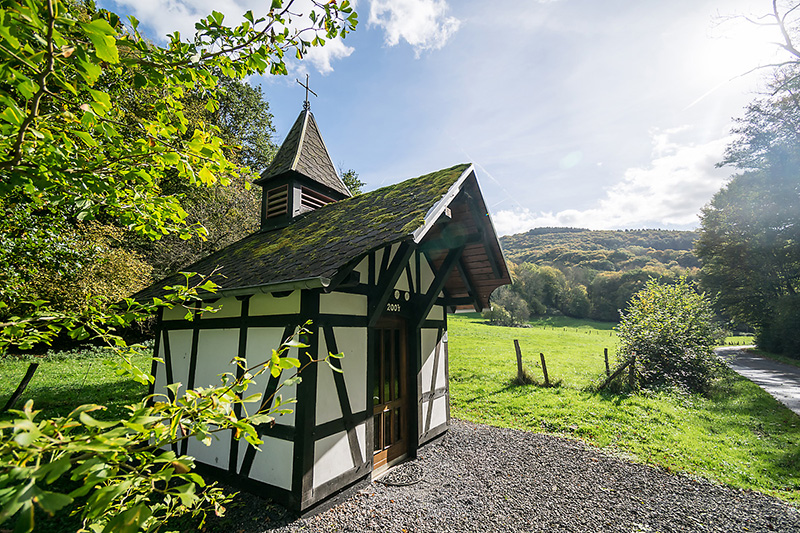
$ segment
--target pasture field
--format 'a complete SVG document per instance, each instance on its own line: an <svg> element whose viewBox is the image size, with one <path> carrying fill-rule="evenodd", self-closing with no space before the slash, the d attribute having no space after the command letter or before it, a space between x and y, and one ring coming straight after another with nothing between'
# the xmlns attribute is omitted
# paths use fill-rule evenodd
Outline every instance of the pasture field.
<svg viewBox="0 0 800 533"><path fill-rule="evenodd" d="M608 348L613 365L617 339L612 324L563 318L533 321L530 328L507 328L487 325L478 315L449 315L450 371L453 416L470 421L578 438L617 454L674 471L700 476L738 487L762 491L800 504L800 418L747 380L726 371L708 397L671 392L591 393L590 386L604 376L603 348ZM100 349L84 349L69 353L52 354L40 359L40 367L17 407L32 397L45 416L65 415L78 404L93 403L109 407L102 419L123 416L124 406L146 395L146 387L116 375L112 363L114 356ZM559 385L548 388L537 385L516 386L511 382L516 375L513 339L519 339L526 369L541 382L540 352L544 353L551 380ZM0 360L0 400L4 403L25 373L29 360ZM150 368L150 351L145 349L133 360L141 369Z"/></svg>
<svg viewBox="0 0 800 533"><path fill-rule="evenodd" d="M530 328L509 328L489 325L477 314L448 316L452 416L475 422L578 438L619 455L669 470L702 477L746 489L758 490L800 504L800 418L751 382L725 369L708 397L692 394L641 391L636 393L591 392L591 385L606 375L602 349L608 348L611 359L616 351L616 337L612 330L613 325L565 318L532 322ZM561 384L548 388L538 385L515 385L516 361L513 339L518 339L529 374L542 381L539 353L544 353L550 379Z"/></svg>

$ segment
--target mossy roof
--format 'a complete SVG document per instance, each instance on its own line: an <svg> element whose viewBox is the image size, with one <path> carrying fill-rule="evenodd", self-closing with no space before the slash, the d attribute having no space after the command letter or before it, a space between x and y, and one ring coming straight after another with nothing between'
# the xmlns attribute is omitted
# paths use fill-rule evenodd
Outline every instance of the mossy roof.
<svg viewBox="0 0 800 533"><path fill-rule="evenodd" d="M301 216L285 227L269 231L255 233L183 269L185 271L207 274L217 268L226 278L216 281L220 286L230 290L248 287L258 287L311 278L332 278L341 267L375 249L388 244L412 238L413 232L424 225L426 215L458 180L471 165L461 164L330 204ZM136 298L145 299L163 293L162 287L180 282L184 278L176 274L138 293Z"/></svg>

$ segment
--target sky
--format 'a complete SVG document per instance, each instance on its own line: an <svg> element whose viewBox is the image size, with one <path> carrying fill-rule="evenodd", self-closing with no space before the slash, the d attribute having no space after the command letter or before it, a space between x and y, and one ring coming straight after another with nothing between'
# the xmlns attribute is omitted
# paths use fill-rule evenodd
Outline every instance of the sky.
<svg viewBox="0 0 800 533"><path fill-rule="evenodd" d="M314 51L302 62L291 62L289 76L252 76L247 82L261 86L272 111L279 144L301 111L305 92L295 81L310 75L311 107L335 166L357 171L367 191L464 162L472 162L499 235L519 233L540 226L567 226L594 229L693 229L699 225L698 213L733 173L731 169L716 167L730 141L733 122L762 89L768 70L756 68L780 60L777 29L757 26L735 15L762 16L772 8L769 0L494 0L358 0L359 25L354 33ZM251 0L104 0L98 5L139 19L143 33L157 43L174 30L190 36L196 21L216 9L234 24L248 8L256 13L270 3Z"/></svg>

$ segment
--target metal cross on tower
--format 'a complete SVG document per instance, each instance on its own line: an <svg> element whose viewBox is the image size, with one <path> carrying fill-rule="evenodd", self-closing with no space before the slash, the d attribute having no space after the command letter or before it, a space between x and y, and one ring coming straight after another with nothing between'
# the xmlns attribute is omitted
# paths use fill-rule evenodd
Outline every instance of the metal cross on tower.
<svg viewBox="0 0 800 533"><path fill-rule="evenodd" d="M305 99L303 107L306 111L310 110L309 93L313 94L314 96L319 97L314 91L309 88L309 76L310 75L306 74L306 83L304 84L299 80L296 79L297 83L304 87L306 91Z"/></svg>

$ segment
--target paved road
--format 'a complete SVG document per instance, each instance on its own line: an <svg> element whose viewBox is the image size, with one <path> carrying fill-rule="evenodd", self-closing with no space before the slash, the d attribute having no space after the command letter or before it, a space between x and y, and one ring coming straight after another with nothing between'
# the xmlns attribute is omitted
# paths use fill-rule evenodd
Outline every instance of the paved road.
<svg viewBox="0 0 800 533"><path fill-rule="evenodd" d="M752 353L747 351L746 347L724 347L716 349L716 353L722 357L733 370L757 384L800 416L800 368L759 357Z"/></svg>

